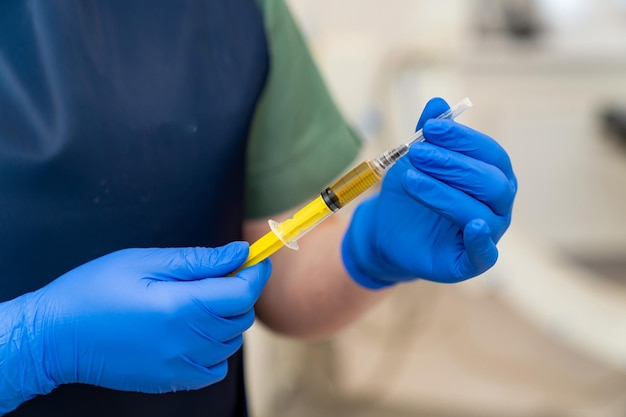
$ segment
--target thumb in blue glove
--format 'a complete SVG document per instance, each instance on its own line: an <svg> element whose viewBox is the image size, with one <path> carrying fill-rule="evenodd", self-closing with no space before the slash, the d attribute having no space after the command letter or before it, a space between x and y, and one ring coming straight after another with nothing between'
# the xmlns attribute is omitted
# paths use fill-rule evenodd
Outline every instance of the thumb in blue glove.
<svg viewBox="0 0 626 417"><path fill-rule="evenodd" d="M496 262L498 254L496 244L510 224L512 210L517 184L508 155L498 143L486 135L450 120L432 119L450 108L443 99L433 99L427 104L416 129L422 128L426 141L414 144L407 155L397 162L386 175L379 193L363 203L356 209L342 244L342 256L346 268L355 281L367 288L377 289L417 278L448 283L461 281L478 275L490 268Z"/></svg>
<svg viewBox="0 0 626 417"><path fill-rule="evenodd" d="M224 278L244 262L248 254L248 245L244 242L235 242L220 248L127 249L104 256L74 269L41 289L0 305L0 363L2 367L0 378L0 413L9 411L34 395L47 393L59 384L79 382L120 390L152 393L196 389L210 385L224 378L227 372L227 359L241 347L243 333L254 321L253 307L271 273L271 263L267 261L241 271L233 277Z"/></svg>

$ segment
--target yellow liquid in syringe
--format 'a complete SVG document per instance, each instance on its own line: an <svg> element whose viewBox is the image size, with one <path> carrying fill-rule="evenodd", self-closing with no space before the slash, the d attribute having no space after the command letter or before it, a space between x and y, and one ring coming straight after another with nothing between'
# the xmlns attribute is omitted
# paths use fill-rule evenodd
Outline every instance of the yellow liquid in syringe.
<svg viewBox="0 0 626 417"><path fill-rule="evenodd" d="M250 246L249 256L246 261L238 270L254 265L268 257L285 245L293 249L297 249L296 241L306 233L334 212L338 210L360 195L380 180L382 176L371 161L364 161L344 175L323 191L322 194L299 210L288 219L280 223L270 221L271 231L260 238Z"/></svg>
<svg viewBox="0 0 626 417"><path fill-rule="evenodd" d="M324 192L333 193L336 197L336 203L337 209L341 208L353 200L379 181L383 177L372 161L364 161L348 172L328 187Z"/></svg>

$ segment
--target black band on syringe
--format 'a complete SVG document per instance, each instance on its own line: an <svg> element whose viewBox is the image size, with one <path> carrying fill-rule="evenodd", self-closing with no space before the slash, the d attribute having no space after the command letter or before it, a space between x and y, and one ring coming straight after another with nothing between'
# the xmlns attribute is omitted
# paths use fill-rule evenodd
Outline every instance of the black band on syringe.
<svg viewBox="0 0 626 417"><path fill-rule="evenodd" d="M325 203L330 210L334 212L338 210L342 207L339 201L339 199L336 195L330 188L327 188L321 192L321 195Z"/></svg>

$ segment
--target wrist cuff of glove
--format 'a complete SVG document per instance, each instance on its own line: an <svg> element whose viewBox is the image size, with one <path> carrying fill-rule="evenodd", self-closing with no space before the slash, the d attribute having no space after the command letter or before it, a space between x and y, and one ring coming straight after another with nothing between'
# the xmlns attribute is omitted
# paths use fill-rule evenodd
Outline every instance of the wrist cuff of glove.
<svg viewBox="0 0 626 417"><path fill-rule="evenodd" d="M345 235L342 244L341 252L344 266L353 280L358 284L365 288L372 290L378 290L392 286L395 282L379 280L373 277L364 271L359 265L355 251L355 246L353 243L353 239L358 239L362 241L367 241L365 237L354 236L358 228L353 219L353 221Z"/></svg>
<svg viewBox="0 0 626 417"><path fill-rule="evenodd" d="M36 318L36 312L32 311L31 299L33 292L0 304L0 357L2 357L3 366L0 375L0 415L13 410L22 403L38 395L49 394L57 385L41 370L43 358L39 354L39 344L34 333L33 325Z"/></svg>

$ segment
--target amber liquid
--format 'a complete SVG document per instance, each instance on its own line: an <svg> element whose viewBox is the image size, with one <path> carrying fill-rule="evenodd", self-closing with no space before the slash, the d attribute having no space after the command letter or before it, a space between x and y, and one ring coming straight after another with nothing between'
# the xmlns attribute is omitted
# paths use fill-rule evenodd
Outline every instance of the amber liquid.
<svg viewBox="0 0 626 417"><path fill-rule="evenodd" d="M344 175L329 187L337 197L339 201L338 207L341 208L360 195L380 180L382 176L371 161L364 161Z"/></svg>

